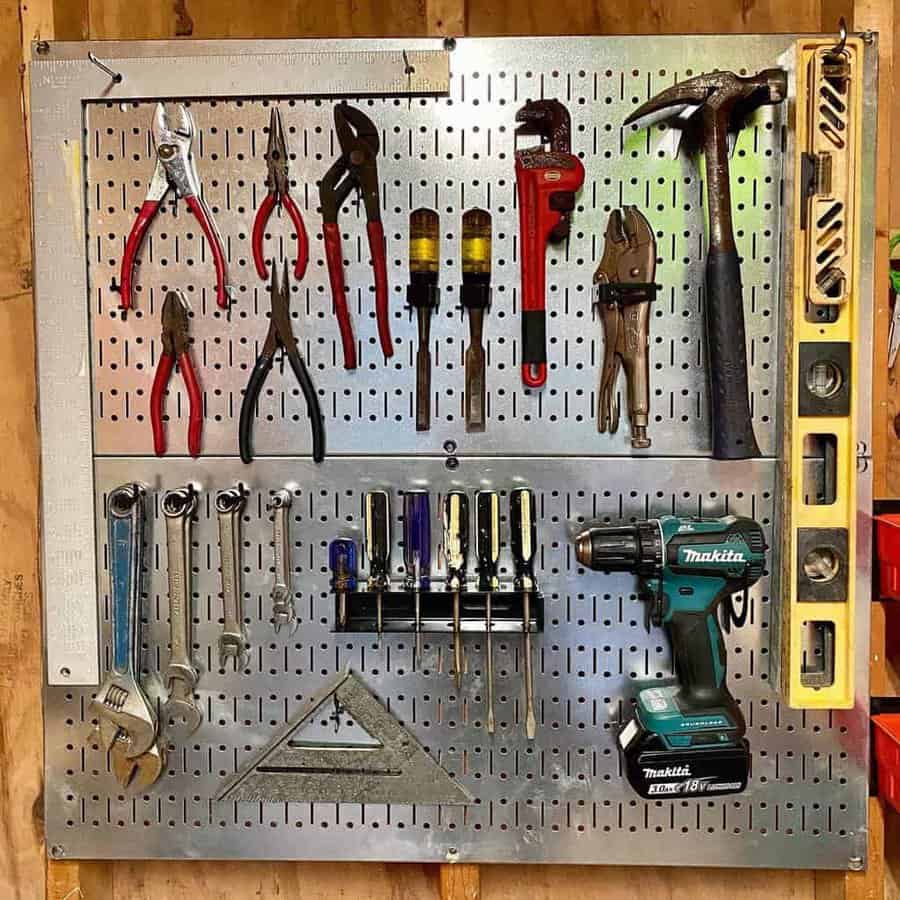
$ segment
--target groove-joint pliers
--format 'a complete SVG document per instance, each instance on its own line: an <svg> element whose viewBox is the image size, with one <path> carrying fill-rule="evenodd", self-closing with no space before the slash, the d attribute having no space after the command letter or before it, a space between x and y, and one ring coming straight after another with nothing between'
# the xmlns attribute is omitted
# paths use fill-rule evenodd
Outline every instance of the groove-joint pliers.
<svg viewBox="0 0 900 900"><path fill-rule="evenodd" d="M385 242L380 210L380 190L376 161L380 146L378 131L373 122L358 109L339 102L334 109L334 121L341 154L322 179L319 186L326 256L334 306L342 341L345 369L355 369L357 364L355 342L345 292L341 236L337 220L340 209L352 190L358 190L365 207L369 247L374 271L376 318L381 349L385 357L392 357L393 351L389 318L386 255Z"/></svg>

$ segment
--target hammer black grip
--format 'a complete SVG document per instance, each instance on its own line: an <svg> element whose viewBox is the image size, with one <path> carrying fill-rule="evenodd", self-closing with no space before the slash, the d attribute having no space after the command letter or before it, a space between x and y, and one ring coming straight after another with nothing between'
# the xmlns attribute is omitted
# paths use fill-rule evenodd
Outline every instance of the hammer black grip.
<svg viewBox="0 0 900 900"><path fill-rule="evenodd" d="M711 401L713 457L717 459L744 459L761 456L753 429L750 411L743 301L739 257L736 250L717 251L711 248L707 255L706 272L706 300L705 309L707 349Z"/></svg>

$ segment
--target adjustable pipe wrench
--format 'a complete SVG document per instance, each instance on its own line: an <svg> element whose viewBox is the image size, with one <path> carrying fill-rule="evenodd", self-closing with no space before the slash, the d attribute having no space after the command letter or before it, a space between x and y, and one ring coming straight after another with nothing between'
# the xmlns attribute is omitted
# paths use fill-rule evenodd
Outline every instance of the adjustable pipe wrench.
<svg viewBox="0 0 900 900"><path fill-rule="evenodd" d="M527 102L517 114L517 121L522 122L515 135L550 135L549 149L544 144L515 151L515 166L520 225L520 246L522 301L522 380L527 387L540 388L546 381L546 321L545 300L546 246L549 241L560 241L568 236L569 215L575 206L575 194L584 182L585 173L582 162L568 150L568 128L541 127L536 123L544 116L551 119L569 115L558 101ZM554 135L565 134L565 141L554 141ZM564 145L564 149L555 149L554 144Z"/></svg>

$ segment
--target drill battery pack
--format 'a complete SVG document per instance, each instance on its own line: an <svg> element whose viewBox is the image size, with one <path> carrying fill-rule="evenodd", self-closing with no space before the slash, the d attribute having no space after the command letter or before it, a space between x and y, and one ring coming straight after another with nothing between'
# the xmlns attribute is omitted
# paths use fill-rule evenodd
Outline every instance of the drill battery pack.
<svg viewBox="0 0 900 900"><path fill-rule="evenodd" d="M751 756L748 742L743 738L725 743L697 743L677 749L668 746L661 736L643 727L639 719L635 717L619 731L618 741L624 758L627 777L634 790L643 797L649 799L680 798L721 795L741 792L746 788L751 769Z"/></svg>

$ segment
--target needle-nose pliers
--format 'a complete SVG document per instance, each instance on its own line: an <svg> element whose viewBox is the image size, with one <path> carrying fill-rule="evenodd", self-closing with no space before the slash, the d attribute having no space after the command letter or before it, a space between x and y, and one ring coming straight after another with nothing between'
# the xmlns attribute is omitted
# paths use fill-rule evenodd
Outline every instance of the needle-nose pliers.
<svg viewBox="0 0 900 900"><path fill-rule="evenodd" d="M271 313L269 328L261 351L249 378L242 402L239 423L239 449L243 463L250 463L253 458L251 443L252 429L256 406L265 380L272 368L276 352L280 350L286 356L303 393L312 430L312 453L315 463L324 460L325 444L323 419L317 394L305 364L297 348L297 342L292 330L289 303L290 292L288 264L285 260L283 277L279 279L276 265L273 261L270 287Z"/></svg>
<svg viewBox="0 0 900 900"><path fill-rule="evenodd" d="M271 109L266 157L268 172L267 184L268 190L256 213L252 234L252 249L255 267L260 278L265 280L269 275L263 249L263 242L268 221L276 206L285 209L293 225L297 238L298 245L293 274L298 281L304 277L309 258L308 239L303 219L291 195L288 164L289 156L278 106Z"/></svg>

